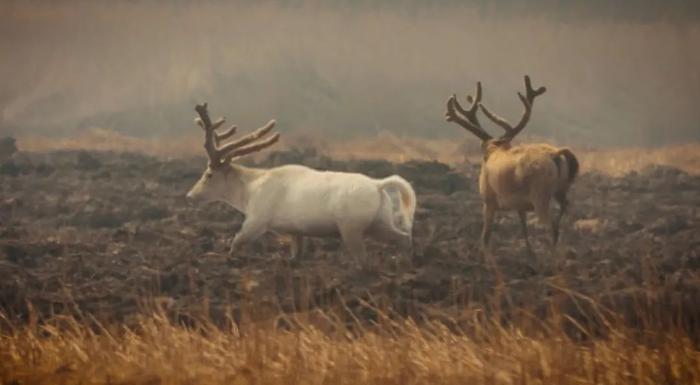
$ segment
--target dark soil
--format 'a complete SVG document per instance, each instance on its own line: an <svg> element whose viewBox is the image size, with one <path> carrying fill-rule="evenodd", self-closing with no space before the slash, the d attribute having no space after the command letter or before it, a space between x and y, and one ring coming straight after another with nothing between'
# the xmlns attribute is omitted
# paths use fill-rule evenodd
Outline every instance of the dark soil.
<svg viewBox="0 0 700 385"><path fill-rule="evenodd" d="M526 254L515 213L499 214L493 237L493 257L484 259L477 246L482 222L477 183L479 167L465 166L459 172L441 163L417 162L394 164L383 161L336 162L312 152L272 152L263 166L297 162L324 169L356 171L381 178L397 172L412 183L418 194L414 251L411 256L394 246L368 242L371 266L361 271L341 250L337 239L312 239L303 258L290 260L287 239L270 234L231 257L227 253L229 239L238 231L243 215L221 203L189 207L183 197L205 167L204 158L163 160L139 154L66 151L36 154L17 153L0 164L0 312L22 320L30 313L42 316L67 313L125 322L155 301L182 315L206 313L215 319L229 313L238 318L241 306L253 300L258 313L301 310L344 305L371 319L373 315L361 309L358 298L417 317L438 317L437 313L458 317L463 308L487 310L525 308L541 311L570 289L623 312L653 301L664 311L680 311L688 322L700 319L700 178L668 167L653 167L618 179L588 172L580 176L569 196L573 204L563 223L562 243L552 253L546 230L530 224L536 260ZM567 295L571 313L581 312L572 297Z"/></svg>

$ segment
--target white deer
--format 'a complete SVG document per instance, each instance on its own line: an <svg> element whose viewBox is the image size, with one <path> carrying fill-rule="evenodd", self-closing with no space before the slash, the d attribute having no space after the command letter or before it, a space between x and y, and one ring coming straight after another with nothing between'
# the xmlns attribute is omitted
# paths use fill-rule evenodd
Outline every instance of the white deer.
<svg viewBox="0 0 700 385"><path fill-rule="evenodd" d="M558 242L560 221L568 206L567 193L578 173L579 164L573 153L567 148L558 148L545 143L512 145L511 141L528 123L535 98L546 91L545 86L534 90L529 77L525 75L526 95L517 93L525 108L519 123L514 127L504 119L494 114L481 103L482 92L481 83L477 82L475 99L468 95L467 100L471 105L468 109L464 109L453 94L448 100L447 105L446 120L457 123L482 140L483 162L478 182L483 203L483 218L482 243L485 249L489 244L492 224L496 210L516 210L519 215L522 232L529 253L533 254L528 238L526 222L526 212L533 210L542 224L551 225L553 245ZM495 139L482 129L476 115L479 108L487 117L505 130L505 134ZM561 207L559 213L554 220L550 220L550 202L553 197Z"/></svg>
<svg viewBox="0 0 700 385"><path fill-rule="evenodd" d="M252 241L268 231L293 235L292 254L293 258L302 252L304 236L340 236L346 249L361 265L367 258L363 239L365 235L387 242L399 242L404 246L412 245L412 229L416 203L415 193L410 184L397 174L383 179L374 179L359 173L320 171L300 165L287 165L268 169L246 167L232 162L245 155L258 151L275 143L280 138L278 133L265 137L275 125L274 119L254 132L219 147L221 141L233 135L236 130L235 126L222 133L215 132L224 122L223 118L211 122L206 103L194 107L199 116L196 121L205 132L205 149L209 158L208 165L202 176L186 195L189 200L224 201L245 215L245 219L239 232L235 234L230 246L231 255L243 243ZM395 209L393 195L398 203Z"/></svg>

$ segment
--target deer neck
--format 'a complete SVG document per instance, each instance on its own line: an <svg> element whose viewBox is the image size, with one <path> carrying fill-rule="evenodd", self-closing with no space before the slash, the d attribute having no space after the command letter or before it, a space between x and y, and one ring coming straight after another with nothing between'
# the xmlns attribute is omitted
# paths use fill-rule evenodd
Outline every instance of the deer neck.
<svg viewBox="0 0 700 385"><path fill-rule="evenodd" d="M498 140L490 140L482 144L483 157L483 161L486 162L492 154L499 151L504 152L509 151L512 147L510 141Z"/></svg>
<svg viewBox="0 0 700 385"><path fill-rule="evenodd" d="M265 169L260 169L252 168L234 164L231 164L231 170L228 178L228 183L229 187L224 201L239 211L245 214L247 210L247 207L257 181L265 174Z"/></svg>

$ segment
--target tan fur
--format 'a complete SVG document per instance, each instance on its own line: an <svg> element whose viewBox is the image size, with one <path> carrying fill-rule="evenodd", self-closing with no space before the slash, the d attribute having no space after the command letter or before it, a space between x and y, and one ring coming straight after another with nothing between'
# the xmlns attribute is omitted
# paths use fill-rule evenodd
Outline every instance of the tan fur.
<svg viewBox="0 0 700 385"><path fill-rule="evenodd" d="M446 120L457 123L482 140L483 161L479 181L479 188L483 203L483 211L484 221L482 233L482 241L485 247L489 244L491 229L496 211L518 211L523 235L530 253L531 249L527 235L526 212L534 211L541 224L551 225L553 242L555 245L559 236L559 224L568 204L566 195L578 172L579 165L572 151L567 148L559 148L545 143L512 145L512 140L528 123L535 98L547 91L544 87L533 89L529 77L525 76L526 94L517 93L525 108L523 115L518 125L513 125L489 110L481 103L482 91L481 84L477 83L475 98L468 96L467 101L471 104L469 108L463 108L454 95L447 102ZM505 134L495 139L482 128L477 117L479 109L488 118L505 130ZM553 199L559 203L560 211L553 221L550 217L550 203Z"/></svg>
<svg viewBox="0 0 700 385"><path fill-rule="evenodd" d="M514 210L535 211L542 224L548 224L548 214L549 202L557 192L566 193L570 185L565 159L561 159L562 165L558 168L552 158L559 156L560 149L547 144L526 144L514 146L508 144L499 146L491 145L487 148L486 157L481 169L480 180L480 192L484 201L494 205L495 210Z"/></svg>

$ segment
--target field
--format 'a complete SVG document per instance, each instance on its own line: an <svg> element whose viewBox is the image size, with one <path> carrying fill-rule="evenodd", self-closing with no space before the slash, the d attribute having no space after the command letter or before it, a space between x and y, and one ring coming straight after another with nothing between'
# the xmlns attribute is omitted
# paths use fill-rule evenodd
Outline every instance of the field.
<svg viewBox="0 0 700 385"><path fill-rule="evenodd" d="M331 383L562 383L700 383L700 273L700 178L692 165L684 171L665 165L620 166L630 173L600 174L602 158L586 155L590 165L570 193L574 205L565 220L562 243L551 252L545 230L530 231L537 258L527 257L514 213L497 217L493 256L483 259L477 247L481 223L477 162L463 162L453 168L437 161L336 160L312 149L271 152L260 165L300 163L323 169L360 171L378 177L398 173L411 182L418 193L414 254L408 255L391 246L369 243L370 267L361 271L341 252L338 240L313 239L302 258L290 260L287 238L269 235L232 257L226 253L229 239L238 230L243 216L222 204L187 206L183 196L204 169L205 159L196 156L158 157L119 151L95 152L68 150L19 153L0 165L0 313L2 317L0 351L0 384L51 383Z"/></svg>

